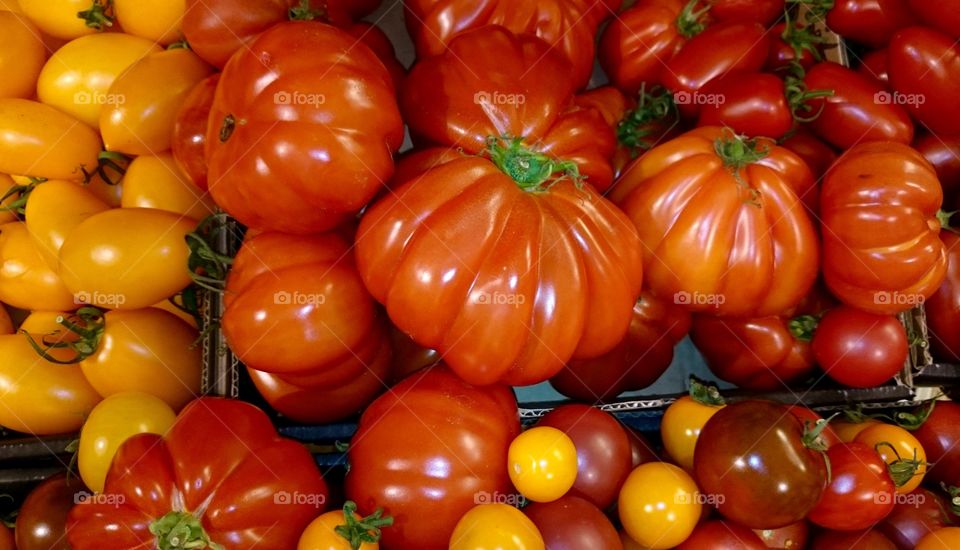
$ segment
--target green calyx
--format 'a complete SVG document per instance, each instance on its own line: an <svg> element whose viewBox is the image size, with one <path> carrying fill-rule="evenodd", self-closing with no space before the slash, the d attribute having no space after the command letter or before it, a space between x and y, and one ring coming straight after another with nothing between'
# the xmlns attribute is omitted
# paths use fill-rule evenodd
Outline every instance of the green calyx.
<svg viewBox="0 0 960 550"><path fill-rule="evenodd" d="M803 18L803 22L808 26L816 23L823 22L827 14L834 6L836 0L786 0L788 10L796 5Z"/></svg>
<svg viewBox="0 0 960 550"><path fill-rule="evenodd" d="M722 161L724 165L731 173L739 186L745 190L749 196L747 202L757 207L761 205L759 191L749 185L743 177L742 172L748 165L758 162L767 156L768 150L757 140L738 135L731 131L725 131L723 136L714 141L715 152Z"/></svg>
<svg viewBox="0 0 960 550"><path fill-rule="evenodd" d="M617 135L619 143L630 150L631 157L635 158L642 152L651 148L656 144L650 137L656 137L657 131L653 124L667 125L671 116L673 124L677 123L678 115L672 94L664 88L657 86L647 92L644 83L638 94L638 102L636 108L626 112L617 127Z"/></svg>
<svg viewBox="0 0 960 550"><path fill-rule="evenodd" d="M29 183L24 185L14 184L0 197L0 211L8 211L20 214L25 214L25 207L29 198L30 194L37 185L46 181L46 178L30 178Z"/></svg>
<svg viewBox="0 0 960 550"><path fill-rule="evenodd" d="M705 17L710 8L708 5L698 10L697 7L701 0L690 0L681 11L676 20L676 28L679 34L687 38L691 38L700 33L705 29L706 25Z"/></svg>
<svg viewBox="0 0 960 550"><path fill-rule="evenodd" d="M382 528L392 526L393 518L389 516L383 518L383 509L379 508L369 516L359 518L356 513L357 507L353 501L348 501L344 504L343 513L345 523L335 527L334 531L340 536L349 542L352 550L359 550L363 543L378 543L382 535Z"/></svg>
<svg viewBox="0 0 960 550"><path fill-rule="evenodd" d="M805 447L816 452L820 453L824 461L826 472L827 482L830 483L832 479L832 471L831 462L827 453L828 447L825 441L821 436L824 430L828 427L830 422L836 414L828 419L820 419L811 425L809 422L805 423L802 441Z"/></svg>
<svg viewBox="0 0 960 550"><path fill-rule="evenodd" d="M94 0L90 8L77 13L77 17L85 21L85 26L101 31L106 27L112 27L114 22L114 17L112 13L112 0Z"/></svg>
<svg viewBox="0 0 960 550"><path fill-rule="evenodd" d="M291 21L309 21L318 20L327 21L327 13L325 6L322 8L312 8L310 0L300 0L299 5L290 8L288 16Z"/></svg>
<svg viewBox="0 0 960 550"><path fill-rule="evenodd" d="M171 511L150 524L149 530L156 538L158 550L200 550L204 549L223 550L223 546L212 541L205 531L199 519L190 513Z"/></svg>
<svg viewBox="0 0 960 550"><path fill-rule="evenodd" d="M698 403L710 406L724 406L726 403L718 388L714 385L707 384L700 381L691 376L690 381L689 396Z"/></svg>
<svg viewBox="0 0 960 550"><path fill-rule="evenodd" d="M217 213L204 218L193 232L186 235L186 242L190 253L188 257L188 270L193 281L196 285L209 290L220 293L224 291L227 275L233 260L230 256L217 251L217 242L227 227L229 220L228 215L224 213Z"/></svg>
<svg viewBox="0 0 960 550"><path fill-rule="evenodd" d="M98 352L106 324L104 314L100 309L90 306L80 307L71 317L59 316L56 322L66 328L69 333L65 334L59 330L44 336L39 344L27 331L21 331L35 351L47 361L58 364L76 364ZM67 359L61 359L50 354L55 349L68 349L74 353ZM67 338L70 334L76 338L71 337Z"/></svg>
<svg viewBox="0 0 960 550"><path fill-rule="evenodd" d="M905 485L919 473L921 469L926 466L926 462L918 460L916 448L912 458L901 458L895 447L890 442L881 442L875 445L875 450L879 453L885 447L890 449L897 458L888 464L888 472L896 487L901 487Z"/></svg>
<svg viewBox="0 0 960 550"><path fill-rule="evenodd" d="M823 36L811 26L807 26L795 24L791 21L789 10L786 10L784 14L785 26L780 38L793 49L795 59L800 60L806 52L810 53L814 60L819 61L823 59L820 51L820 47L828 43L827 39Z"/></svg>
<svg viewBox="0 0 960 550"><path fill-rule="evenodd" d="M804 80L805 76L805 71L799 63L795 61L790 64L789 74L784 78L784 93L794 120L801 123L809 123L819 117L825 107L825 103L821 102L817 109L810 105L809 101L817 98L830 97L835 94L835 90L809 90Z"/></svg>
<svg viewBox="0 0 960 550"><path fill-rule="evenodd" d="M512 178L521 189L530 192L537 192L544 191L562 178L571 178L575 184L580 185L584 179L579 173L578 165L571 161L562 161L524 146L522 138L500 137L491 136L487 138L487 145L486 152L491 160L499 169Z"/></svg>
<svg viewBox="0 0 960 550"><path fill-rule="evenodd" d="M788 328L793 337L799 341L808 342L812 341L813 335L819 322L819 317L815 315L801 315L791 319L788 323Z"/></svg>

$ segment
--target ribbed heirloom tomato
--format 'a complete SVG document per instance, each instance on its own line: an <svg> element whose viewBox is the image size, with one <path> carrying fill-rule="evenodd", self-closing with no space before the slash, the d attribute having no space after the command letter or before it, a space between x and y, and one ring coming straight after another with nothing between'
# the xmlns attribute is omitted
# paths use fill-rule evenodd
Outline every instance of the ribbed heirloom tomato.
<svg viewBox="0 0 960 550"><path fill-rule="evenodd" d="M181 171L200 189L207 190L207 167L205 157L205 151L209 112L212 106L220 74L215 73L196 84L182 100L175 119L171 140L171 152Z"/></svg>

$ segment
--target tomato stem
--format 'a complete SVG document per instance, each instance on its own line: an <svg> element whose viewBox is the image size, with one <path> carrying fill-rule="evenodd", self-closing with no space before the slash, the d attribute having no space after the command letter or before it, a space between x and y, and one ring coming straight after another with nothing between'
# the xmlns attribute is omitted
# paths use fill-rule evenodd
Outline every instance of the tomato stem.
<svg viewBox="0 0 960 550"><path fill-rule="evenodd" d="M13 184L0 198L0 211L10 211L19 214L24 214L26 205L30 194L37 185L46 181L46 178L30 178L29 183L24 185ZM8 204L5 203L8 198L16 197Z"/></svg>
<svg viewBox="0 0 960 550"><path fill-rule="evenodd" d="M353 501L347 501L343 508L343 513L345 524L337 525L334 530L337 534L349 542L352 550L359 550L363 543L378 543L382 535L382 528L392 526L394 519L389 516L383 517L383 509L379 508L369 516L358 518L356 514L357 506Z"/></svg>
<svg viewBox="0 0 960 550"><path fill-rule="evenodd" d="M897 425L909 431L914 431L920 428L926 421L935 408L937 399L930 399L927 403L923 403L913 412L900 411L895 414L893 420Z"/></svg>
<svg viewBox="0 0 960 550"><path fill-rule="evenodd" d="M584 177L579 174L578 166L572 161L562 161L524 146L522 138L501 137L489 136L487 140L487 153L494 164L502 171L511 177L520 188L529 192L543 192L559 180L566 178L572 179L578 186L582 184ZM559 177L554 176L559 173Z"/></svg>
<svg viewBox="0 0 960 550"><path fill-rule="evenodd" d="M835 414L828 418L817 420L812 426L807 423L804 424L804 431L802 436L802 440L805 447L811 450L818 452L823 458L826 471L827 483L829 484L832 480L832 471L831 462L827 454L828 448L826 443L821 436L822 432L828 427L830 422L837 415Z"/></svg>
<svg viewBox="0 0 960 550"><path fill-rule="evenodd" d="M748 202L757 207L761 206L759 190L750 186L743 177L742 172L746 166L758 162L767 156L768 150L760 144L758 140L735 134L731 129L725 129L725 135L717 139L714 143L714 148L717 155L723 162L724 166L728 168L739 186L749 192L749 198Z"/></svg>
<svg viewBox="0 0 960 550"><path fill-rule="evenodd" d="M191 50L190 45L186 38L182 38L182 39L172 43L167 46L166 50L173 50L180 49Z"/></svg>
<svg viewBox="0 0 960 550"><path fill-rule="evenodd" d="M698 403L710 406L720 406L725 405L725 401L717 387L713 385L702 382L694 377L690 377L690 383L689 394L692 399Z"/></svg>
<svg viewBox="0 0 960 550"><path fill-rule="evenodd" d="M836 0L787 0L788 7L792 5L797 6L805 24L810 25L823 22L827 14L834 6Z"/></svg>
<svg viewBox="0 0 960 550"><path fill-rule="evenodd" d="M950 498L951 510L952 514L956 515L960 515L960 487L949 485L942 481L940 485L942 490L946 492Z"/></svg>
<svg viewBox="0 0 960 550"><path fill-rule="evenodd" d="M814 333L819 322L820 316L816 315L801 315L791 319L788 323L788 329L795 339L799 341L808 342L812 341Z"/></svg>
<svg viewBox="0 0 960 550"><path fill-rule="evenodd" d="M804 80L805 72L802 66L797 61L791 61L789 73L784 80L784 94L787 100L791 114L796 122L808 123L817 119L825 108L825 102L821 102L818 109L814 110L809 101L817 98L830 97L835 94L835 90L809 90Z"/></svg>
<svg viewBox="0 0 960 550"><path fill-rule="evenodd" d="M231 114L229 114L224 117L219 133L219 139L221 143L224 143L230 139L236 127L236 118Z"/></svg>
<svg viewBox="0 0 960 550"><path fill-rule="evenodd" d="M710 8L710 4L698 10L696 8L700 0L690 0L681 11L677 18L675 23L678 33L686 38L690 38L702 32L706 26L705 17Z"/></svg>
<svg viewBox="0 0 960 550"><path fill-rule="evenodd" d="M888 464L888 471L896 487L901 487L907 484L912 478L916 476L920 468L927 464L923 461L917 459L917 450L914 448L913 458L901 458L896 448L890 442L879 442L874 447L879 454L882 447L888 447L898 459Z"/></svg>
<svg viewBox="0 0 960 550"><path fill-rule="evenodd" d="M311 6L310 0L300 0L298 5L290 8L288 16L291 21L309 21L318 20L327 21L328 17L326 5L316 9Z"/></svg>
<svg viewBox="0 0 960 550"><path fill-rule="evenodd" d="M217 245L216 241L221 232L226 231L229 220L228 214L223 213L217 213L204 218L193 232L187 234L185 239L190 251L188 258L188 268L191 277L195 284L211 291L220 293L224 291L227 275L233 260L229 255L221 253L216 250Z"/></svg>
<svg viewBox="0 0 960 550"><path fill-rule="evenodd" d="M798 22L795 23L791 21L789 9L784 11L785 28L781 34L782 40L793 49L795 60L798 61L803 58L804 52L809 52L815 61L819 61L823 59L819 47L827 43L827 39L821 35L819 31L813 26L807 25L803 25Z"/></svg>
<svg viewBox="0 0 960 550"><path fill-rule="evenodd" d="M204 529L199 518L187 512L171 511L151 523L149 527L151 534L155 535L158 550L201 550L205 549L224 550L223 546L212 541Z"/></svg>
<svg viewBox="0 0 960 550"><path fill-rule="evenodd" d="M106 27L112 27L114 22L114 17L112 13L112 0L94 0L90 8L77 13L77 17L84 20L86 26L101 31Z"/></svg>
<svg viewBox="0 0 960 550"><path fill-rule="evenodd" d="M678 121L678 113L671 92L660 86L654 86L648 93L644 82L638 93L638 100L636 108L627 111L618 124L617 129L618 141L630 151L631 158L636 158L640 153L653 147L656 143L649 138L658 133L653 124L666 124L668 116L672 115L674 126Z"/></svg>
<svg viewBox="0 0 960 550"><path fill-rule="evenodd" d="M32 335L25 331L21 330L34 350L46 360L53 363L66 365L79 363L97 352L99 348L105 328L105 318L103 313L100 309L90 306L80 307L71 317L58 316L56 322L67 329L68 335L58 330L43 336L40 343L36 342ZM76 354L68 359L60 359L50 354L52 349L70 349ZM66 338L71 333L80 338L74 339Z"/></svg>

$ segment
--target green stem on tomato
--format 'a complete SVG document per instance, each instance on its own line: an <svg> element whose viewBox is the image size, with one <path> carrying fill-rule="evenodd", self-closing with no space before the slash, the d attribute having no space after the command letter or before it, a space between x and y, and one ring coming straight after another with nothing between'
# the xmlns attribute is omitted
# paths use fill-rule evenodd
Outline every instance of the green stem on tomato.
<svg viewBox="0 0 960 550"><path fill-rule="evenodd" d="M799 341L808 342L812 341L813 336L819 321L820 317L816 315L801 315L793 318L788 322L788 328L793 337Z"/></svg>
<svg viewBox="0 0 960 550"><path fill-rule="evenodd" d="M57 317L56 322L67 329L67 333L79 337L75 339L67 339L62 331L58 330L44 336L39 343L28 332L21 330L31 346L41 357L50 362L63 365L76 364L93 355L99 350L106 323L103 311L95 307L89 306L80 307L71 317L63 316ZM50 354L51 350L66 349L73 351L73 355L67 359L60 359Z"/></svg>
<svg viewBox="0 0 960 550"><path fill-rule="evenodd" d="M805 423L802 439L804 446L809 449L818 452L823 458L826 471L828 485L832 480L832 471L831 462L827 454L828 448L826 443L821 437L822 432L828 427L830 422L836 415L836 414L827 419L819 419L811 426Z"/></svg>
<svg viewBox="0 0 960 550"><path fill-rule="evenodd" d="M486 152L491 160L499 169L512 178L519 188L529 192L541 192L546 190L560 179L569 178L573 180L576 185L581 185L584 178L579 173L578 166L572 161L562 161L531 149L524 145L522 138L503 137L489 136L487 140L487 147Z"/></svg>
<svg viewBox="0 0 960 550"><path fill-rule="evenodd" d="M710 8L710 4L698 10L695 8L700 2L700 0L690 0L681 11L675 22L678 33L686 38L690 38L702 32L706 27L706 15Z"/></svg>
<svg viewBox="0 0 960 550"><path fill-rule="evenodd" d="M827 14L835 6L835 0L787 0L788 10L793 6L798 6L803 16L803 21L805 25L809 26L814 24L823 22Z"/></svg>
<svg viewBox="0 0 960 550"><path fill-rule="evenodd" d="M726 403L718 388L714 385L704 383L692 376L689 381L689 394L692 399L698 403L710 406L724 406Z"/></svg>
<svg viewBox="0 0 960 550"><path fill-rule="evenodd" d="M879 442L874 447L879 454L881 448L886 447L890 449L897 458L888 464L888 472L896 487L901 487L905 485L916 476L921 467L927 466L924 461L918 460L916 448L914 451L913 458L901 458L896 448L890 442Z"/></svg>
<svg viewBox="0 0 960 550"><path fill-rule="evenodd" d="M338 535L348 541L352 550L359 550L364 543L378 543L382 535L382 528L392 526L394 519L389 516L383 517L383 509L379 508L370 515L359 519L356 513L357 507L353 501L348 501L344 504L343 513L345 524L337 525L334 530Z"/></svg>
<svg viewBox="0 0 960 550"><path fill-rule="evenodd" d="M227 275L233 260L230 256L217 251L215 241L225 228L228 220L227 213L217 213L204 218L193 232L186 235L186 242L190 251L187 268L194 283L203 288L220 293L224 291Z"/></svg>
<svg viewBox="0 0 960 550"><path fill-rule="evenodd" d="M714 141L714 150L718 157L722 160L724 165L731 173L738 184L749 193L749 203L757 207L761 206L759 190L749 185L743 177L742 172L749 165L758 162L767 156L768 152L767 148L761 145L759 141L735 134L732 130L725 129L725 135Z"/></svg>
<svg viewBox="0 0 960 550"><path fill-rule="evenodd" d="M224 550L223 546L212 541L204 529L199 518L187 512L171 511L149 524L149 530L156 538L156 549L161 550L201 550L205 549L218 550Z"/></svg>
<svg viewBox="0 0 960 550"><path fill-rule="evenodd" d="M298 5L290 8L288 15L289 20L294 21L308 21L319 20L326 21L328 17L326 6L319 8L313 8L311 4L310 0L300 0Z"/></svg>
<svg viewBox="0 0 960 550"><path fill-rule="evenodd" d="M106 27L112 27L114 22L114 17L112 13L112 0L94 0L90 8L77 13L77 17L85 21L85 26L101 31Z"/></svg>
<svg viewBox="0 0 960 550"><path fill-rule="evenodd" d="M30 194L37 185L46 181L46 178L34 178L30 177L28 183L24 185L14 184L0 197L0 211L8 211L20 214L24 214L26 205ZM5 201L14 198L8 203Z"/></svg>
<svg viewBox="0 0 960 550"><path fill-rule="evenodd" d="M791 20L789 10L784 11L785 28L781 34L781 39L793 49L795 58L798 62L802 58L805 52L809 52L816 62L822 60L822 56L820 50L820 46L828 43L827 39L820 34L813 26L807 25L794 24Z"/></svg>
<svg viewBox="0 0 960 550"><path fill-rule="evenodd" d="M679 116L671 93L663 87L655 86L648 92L644 83L638 93L637 107L626 112L617 127L617 136L620 144L629 149L631 158L635 158L642 152L652 148L655 144L652 140L648 139L657 133L651 124L668 124L667 118L672 115L674 125Z"/></svg>
<svg viewBox="0 0 960 550"><path fill-rule="evenodd" d="M797 122L808 123L817 119L825 107L825 102L821 102L819 108L814 111L813 107L809 105L809 101L816 98L831 97L835 94L835 90L809 90L804 80L805 76L805 69L796 61L791 61L788 75L784 78L784 93L792 116Z"/></svg>

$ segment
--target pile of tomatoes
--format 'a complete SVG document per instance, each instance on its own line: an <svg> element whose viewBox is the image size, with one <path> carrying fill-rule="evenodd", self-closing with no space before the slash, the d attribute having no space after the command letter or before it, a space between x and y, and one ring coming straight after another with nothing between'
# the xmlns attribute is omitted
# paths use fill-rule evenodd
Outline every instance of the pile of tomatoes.
<svg viewBox="0 0 960 550"><path fill-rule="evenodd" d="M960 197L960 3L919 0L403 0L405 23L418 59L408 68L398 61L388 35L368 20L379 0L1 0L0 9L0 349L0 427L35 437L79 432L76 473L44 481L24 502L13 534L0 530L0 549L392 549L519 550L548 549L958 548L960 406L946 399L887 416L860 409L824 418L802 405L803 393L824 383L860 389L888 384L909 365L910 347L927 344L900 319L925 304L932 350L943 361L960 361L960 252L948 212ZM672 365L675 346L689 335L715 377L759 395L726 405L716 389L697 382L666 410L656 444L596 406L652 384ZM205 360L199 343L218 330L271 412L239 400L200 396ZM275 418L321 425L360 418L346 453L349 468L321 472L307 447L277 434ZM523 429L512 388L547 382L570 400ZM763 392L790 390L797 399L789 406L761 399ZM199 313L214 292L222 295L223 315ZM826 60L843 58L830 30L847 39L850 64Z"/></svg>

